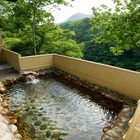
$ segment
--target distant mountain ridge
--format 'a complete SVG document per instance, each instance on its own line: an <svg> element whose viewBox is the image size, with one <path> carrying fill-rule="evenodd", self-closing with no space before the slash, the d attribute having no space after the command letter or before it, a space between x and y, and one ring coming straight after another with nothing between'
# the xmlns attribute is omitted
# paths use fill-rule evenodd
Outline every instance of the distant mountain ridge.
<svg viewBox="0 0 140 140"><path fill-rule="evenodd" d="M75 21L76 20L80 20L84 18L91 18L92 16L93 15L88 15L80 13L77 13L71 16L66 20L63 22Z"/></svg>

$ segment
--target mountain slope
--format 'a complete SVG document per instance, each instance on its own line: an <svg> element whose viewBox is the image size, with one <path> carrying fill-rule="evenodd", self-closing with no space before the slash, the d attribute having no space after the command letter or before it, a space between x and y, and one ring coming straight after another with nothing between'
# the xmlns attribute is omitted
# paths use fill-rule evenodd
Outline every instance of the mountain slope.
<svg viewBox="0 0 140 140"><path fill-rule="evenodd" d="M88 15L80 13L77 13L71 16L65 21L64 22L72 21L84 19L82 18L91 18L92 16L93 15Z"/></svg>

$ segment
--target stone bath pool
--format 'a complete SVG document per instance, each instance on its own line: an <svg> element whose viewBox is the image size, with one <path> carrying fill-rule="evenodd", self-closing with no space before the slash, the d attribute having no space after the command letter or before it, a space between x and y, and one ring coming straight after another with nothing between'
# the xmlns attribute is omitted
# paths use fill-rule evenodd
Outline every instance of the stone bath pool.
<svg viewBox="0 0 140 140"><path fill-rule="evenodd" d="M24 83L18 83L9 88L7 95L8 104L11 111L14 115L18 117L19 124L18 125L20 132L23 136L24 140L100 140L103 133L103 128L107 126L111 126L115 119L117 118L118 114L115 110L108 109L99 104L97 100L93 101L88 95L86 90L81 90L77 88L70 83L65 85L65 81L60 81L52 77L44 78L39 80L41 81L37 84L28 83L22 82Z"/></svg>

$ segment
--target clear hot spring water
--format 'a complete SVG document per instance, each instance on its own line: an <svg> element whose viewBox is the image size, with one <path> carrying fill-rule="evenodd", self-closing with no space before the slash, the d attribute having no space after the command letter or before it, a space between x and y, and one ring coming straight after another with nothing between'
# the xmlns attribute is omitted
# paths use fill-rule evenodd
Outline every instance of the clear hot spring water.
<svg viewBox="0 0 140 140"><path fill-rule="evenodd" d="M70 85L72 84L67 85L53 78L45 78L40 80L40 82L36 84L28 83L20 83L13 86L8 90L7 96L9 107L11 111L14 115L18 117L20 133L24 135L24 140L100 140L102 133L103 127L110 125L115 119L117 115L114 111L110 111L97 103L93 101L86 95L85 91L80 90Z"/></svg>

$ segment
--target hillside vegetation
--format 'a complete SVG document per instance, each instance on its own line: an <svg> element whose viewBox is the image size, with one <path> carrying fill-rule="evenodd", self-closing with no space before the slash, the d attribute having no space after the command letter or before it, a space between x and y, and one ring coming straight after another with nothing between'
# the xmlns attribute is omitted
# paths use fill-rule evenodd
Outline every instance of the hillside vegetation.
<svg viewBox="0 0 140 140"><path fill-rule="evenodd" d="M12 50L21 54L24 56L37 54L41 54L56 53L98 62L111 65L129 69L137 71L140 71L140 7L139 0L132 0L128 1L124 0L112 0L115 5L115 10L110 9L104 5L98 8L93 7L93 14L92 18L84 18L80 20L66 22L59 25L54 24L54 18L50 12L44 10L44 6L50 6L54 8L54 9L58 7L58 5L70 5L64 0L19 0L15 3L2 0L0 2L0 30L2 33L4 40L4 46L8 49ZM81 17L79 15L79 20Z"/></svg>
<svg viewBox="0 0 140 140"><path fill-rule="evenodd" d="M92 19L87 18L85 19L71 22L63 23L59 26L63 29L68 29L75 32L75 36L71 37L78 43L82 43L84 44L83 55L84 53L83 59L98 62L115 66L119 67L133 70L138 71L140 71L140 9L138 1L133 1L127 3L125 0L123 5L120 0L113 0L116 4L116 8L114 13L104 5L102 5L99 9L93 8L93 12L94 16Z"/></svg>

